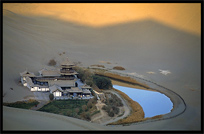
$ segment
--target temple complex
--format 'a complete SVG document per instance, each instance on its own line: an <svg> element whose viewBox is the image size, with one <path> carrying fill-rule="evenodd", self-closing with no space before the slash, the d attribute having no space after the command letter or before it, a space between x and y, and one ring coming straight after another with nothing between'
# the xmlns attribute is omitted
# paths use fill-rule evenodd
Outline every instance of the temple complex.
<svg viewBox="0 0 204 134"><path fill-rule="evenodd" d="M56 99L88 99L93 98L92 94L91 93L91 87L81 82L77 77L77 73L73 68L74 66L75 65L69 62L63 62L60 67L62 68L58 69L50 70L43 68L43 69L39 71L39 75L38 76L34 75L34 73L27 71L27 70L21 73L20 74L21 78L21 82L23 86L28 87L31 91L36 92L41 91L45 92L49 92L54 95L55 100Z"/></svg>

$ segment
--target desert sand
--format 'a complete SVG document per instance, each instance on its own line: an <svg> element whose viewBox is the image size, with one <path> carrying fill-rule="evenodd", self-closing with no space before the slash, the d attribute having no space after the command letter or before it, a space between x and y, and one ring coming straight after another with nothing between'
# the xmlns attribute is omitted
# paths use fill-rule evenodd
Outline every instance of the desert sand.
<svg viewBox="0 0 204 134"><path fill-rule="evenodd" d="M74 24L70 22L61 21L50 17L24 16L11 12L7 10L3 10L3 95L4 93L3 102L13 102L34 96L32 92L18 84L20 77L19 73L25 71L26 67L30 71L38 75L38 71L44 67L49 68L54 68L47 65L50 59L54 59L58 62L56 66L59 66L60 62L67 57L72 61L77 62L81 62L83 66L89 66L95 64L101 64L109 68L113 68L116 64L125 68L125 73L136 73L144 76L145 78L164 86L179 94L184 100L187 106L186 110L183 114L171 119L139 124L133 124L129 126L104 126L87 122L72 118L35 111L11 108L3 107L3 130L20 130L24 129L35 130L45 130L49 129L62 130L108 130L117 128L117 130L201 130L201 49L201 40L200 36L184 32L160 23L151 19L129 22L121 24L108 26L97 28ZM166 75L159 73L158 69L164 70L168 70L172 73ZM113 64L102 63L99 61L108 61ZM155 72L155 74L149 74L145 72Z"/></svg>

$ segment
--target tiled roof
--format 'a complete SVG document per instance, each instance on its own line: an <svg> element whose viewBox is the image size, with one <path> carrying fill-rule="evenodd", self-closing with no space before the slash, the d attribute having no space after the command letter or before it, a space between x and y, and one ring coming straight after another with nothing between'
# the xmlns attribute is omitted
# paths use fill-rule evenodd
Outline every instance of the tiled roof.
<svg viewBox="0 0 204 134"><path fill-rule="evenodd" d="M88 89L92 88L91 87L85 84L82 86L81 87L81 88Z"/></svg>
<svg viewBox="0 0 204 134"><path fill-rule="evenodd" d="M26 70L27 71L25 71L19 74L22 76L25 77L27 76L30 77L35 77L34 73L30 72Z"/></svg>
<svg viewBox="0 0 204 134"><path fill-rule="evenodd" d="M83 91L84 94L91 94L91 92L89 90L85 89Z"/></svg>
<svg viewBox="0 0 204 134"><path fill-rule="evenodd" d="M62 65L73 66L75 65L71 62L69 61L64 61L60 64Z"/></svg>
<svg viewBox="0 0 204 134"><path fill-rule="evenodd" d="M45 69L40 70L39 73L43 76L60 76L60 70L54 69L56 70L50 70L43 68Z"/></svg>
<svg viewBox="0 0 204 134"><path fill-rule="evenodd" d="M49 86L56 85L60 86L61 87L68 87L75 86L75 81L77 80L58 80L54 81L48 81Z"/></svg>
<svg viewBox="0 0 204 134"><path fill-rule="evenodd" d="M56 85L54 85L50 87L49 88L52 94L54 91L60 90L59 91L63 92L63 91L60 86Z"/></svg>
<svg viewBox="0 0 204 134"><path fill-rule="evenodd" d="M73 88L66 90L70 93L82 93L83 91L77 87L71 87Z"/></svg>

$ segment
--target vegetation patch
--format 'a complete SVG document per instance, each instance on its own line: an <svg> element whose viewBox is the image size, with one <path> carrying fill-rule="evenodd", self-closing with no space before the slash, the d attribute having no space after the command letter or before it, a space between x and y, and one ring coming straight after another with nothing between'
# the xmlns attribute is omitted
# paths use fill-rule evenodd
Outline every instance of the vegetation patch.
<svg viewBox="0 0 204 134"><path fill-rule="evenodd" d="M125 68L120 66L116 66L112 68L115 70L125 70Z"/></svg>
<svg viewBox="0 0 204 134"><path fill-rule="evenodd" d="M53 59L51 59L48 63L49 66L55 66L56 65L56 61Z"/></svg>
<svg viewBox="0 0 204 134"><path fill-rule="evenodd" d="M38 110L39 111L49 112L52 113L59 114L71 117L75 117L76 118L90 121L92 116L98 112L97 107L96 109L95 105L97 102L97 100L95 96L94 98L93 98L89 100L55 100L49 103Z"/></svg>
<svg viewBox="0 0 204 134"><path fill-rule="evenodd" d="M97 89L95 90L102 89L110 89L112 88L112 84L110 79L109 78L96 75L89 70L91 69L86 69L79 67L75 67L75 69L78 73L77 77L78 75L78 77L81 81L86 83L91 86L94 90Z"/></svg>
<svg viewBox="0 0 204 134"><path fill-rule="evenodd" d="M49 95L49 99L52 101L54 99L54 95L50 93Z"/></svg>
<svg viewBox="0 0 204 134"><path fill-rule="evenodd" d="M115 95L110 93L106 93L106 99L105 104L107 104L103 106L102 109L106 111L110 117L114 117L115 115L119 114L120 110L119 107L123 106L123 104L121 100Z"/></svg>
<svg viewBox="0 0 204 134"><path fill-rule="evenodd" d="M106 67L103 65L93 64L95 65L90 65L93 66L104 68Z"/></svg>
<svg viewBox="0 0 204 134"><path fill-rule="evenodd" d="M93 81L96 86L100 89L111 89L112 88L112 84L110 79L106 77L99 76L95 75L93 75Z"/></svg>
<svg viewBox="0 0 204 134"><path fill-rule="evenodd" d="M34 106L39 104L39 102L35 100L29 100L27 101L19 101L12 103L3 103L4 106L12 107L25 109L29 109L33 107Z"/></svg>
<svg viewBox="0 0 204 134"><path fill-rule="evenodd" d="M150 87L145 84L139 82L132 78L124 76L120 76L120 75L107 72L97 71L95 71L95 75L96 74L100 76L104 76L112 79L115 80L123 82L134 85L137 85L143 87L147 89L150 89Z"/></svg>
<svg viewBox="0 0 204 134"><path fill-rule="evenodd" d="M81 81L86 83L91 86L93 86L94 82L93 84L93 76L94 74L88 69L83 68L81 67L75 66L74 69L78 72L77 76Z"/></svg>

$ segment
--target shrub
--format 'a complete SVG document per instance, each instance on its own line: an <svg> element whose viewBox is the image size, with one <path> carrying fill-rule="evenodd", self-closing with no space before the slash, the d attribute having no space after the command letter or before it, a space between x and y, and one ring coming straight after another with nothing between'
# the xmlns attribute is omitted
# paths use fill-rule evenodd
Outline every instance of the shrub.
<svg viewBox="0 0 204 134"><path fill-rule="evenodd" d="M103 65L99 65L95 64L97 65L92 65L90 66L102 67L100 68L105 68L105 66Z"/></svg>
<svg viewBox="0 0 204 134"><path fill-rule="evenodd" d="M86 111L87 110L87 106L85 105L83 105L82 108L83 111Z"/></svg>
<svg viewBox="0 0 204 134"><path fill-rule="evenodd" d="M49 104L39 109L39 111L43 111L53 113L59 113L59 108L53 105L49 105Z"/></svg>
<svg viewBox="0 0 204 134"><path fill-rule="evenodd" d="M82 112L81 115L81 117L85 119L86 120L90 121L91 120L91 116L90 113L86 112Z"/></svg>
<svg viewBox="0 0 204 134"><path fill-rule="evenodd" d="M49 99L52 101L54 99L54 95L53 94L49 94Z"/></svg>
<svg viewBox="0 0 204 134"><path fill-rule="evenodd" d="M124 70L126 69L120 66L116 66L114 67L113 68L113 69L118 70Z"/></svg>
<svg viewBox="0 0 204 134"><path fill-rule="evenodd" d="M91 120L91 116L90 113L86 113L85 115L85 119L90 120Z"/></svg>
<svg viewBox="0 0 204 134"><path fill-rule="evenodd" d="M96 85L99 89L108 89L112 88L112 84L110 79L105 77L99 76L94 75L93 78L94 85L95 83Z"/></svg>
<svg viewBox="0 0 204 134"><path fill-rule="evenodd" d="M73 68L79 73L77 75L79 79L81 79L82 82L86 82L88 85L92 86L93 82L93 80L92 75L93 75L89 70L85 70L85 69L78 67Z"/></svg>
<svg viewBox="0 0 204 134"><path fill-rule="evenodd" d="M120 113L119 112L119 108L115 106L112 106L113 112L116 114Z"/></svg>
<svg viewBox="0 0 204 134"><path fill-rule="evenodd" d="M87 104L87 107L90 108L92 108L92 104L93 106L91 98Z"/></svg>
<svg viewBox="0 0 204 134"><path fill-rule="evenodd" d="M112 117L114 116L114 112L113 111L109 111L108 114L111 118Z"/></svg>
<svg viewBox="0 0 204 134"><path fill-rule="evenodd" d="M112 108L108 105L109 106L105 105L101 108L107 112L109 112L111 109Z"/></svg>
<svg viewBox="0 0 204 134"><path fill-rule="evenodd" d="M77 114L78 114L80 110L79 108L75 108L76 115Z"/></svg>
<svg viewBox="0 0 204 134"><path fill-rule="evenodd" d="M50 66L55 66L56 65L56 61L53 59L51 59L48 64Z"/></svg>
<svg viewBox="0 0 204 134"><path fill-rule="evenodd" d="M67 116L72 116L72 112L71 111L67 111Z"/></svg>
<svg viewBox="0 0 204 134"><path fill-rule="evenodd" d="M18 108L29 109L34 106L39 104L39 102L35 100L33 101L34 100L26 102L20 101L19 101L12 103L3 103L4 106L13 107Z"/></svg>
<svg viewBox="0 0 204 134"><path fill-rule="evenodd" d="M105 104L102 108L102 109L106 111L107 107Z"/></svg>

